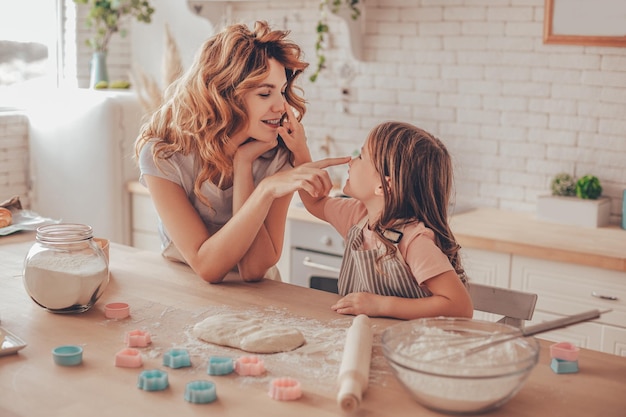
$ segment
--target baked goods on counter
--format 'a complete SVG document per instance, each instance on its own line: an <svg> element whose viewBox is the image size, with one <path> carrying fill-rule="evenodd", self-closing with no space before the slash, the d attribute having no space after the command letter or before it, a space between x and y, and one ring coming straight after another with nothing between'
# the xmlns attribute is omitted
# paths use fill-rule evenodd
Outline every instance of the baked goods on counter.
<svg viewBox="0 0 626 417"><path fill-rule="evenodd" d="M8 208L0 207L0 227L6 227L12 224L12 221L13 217L11 212Z"/></svg>

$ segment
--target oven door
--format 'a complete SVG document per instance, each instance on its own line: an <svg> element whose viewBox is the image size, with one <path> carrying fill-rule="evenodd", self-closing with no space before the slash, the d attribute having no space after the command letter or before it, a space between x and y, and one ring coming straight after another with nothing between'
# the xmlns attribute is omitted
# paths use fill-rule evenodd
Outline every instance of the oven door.
<svg viewBox="0 0 626 417"><path fill-rule="evenodd" d="M322 290L335 293L338 292L337 285L342 258L341 256L313 251L297 248L291 248L291 271L290 282L295 285Z"/></svg>

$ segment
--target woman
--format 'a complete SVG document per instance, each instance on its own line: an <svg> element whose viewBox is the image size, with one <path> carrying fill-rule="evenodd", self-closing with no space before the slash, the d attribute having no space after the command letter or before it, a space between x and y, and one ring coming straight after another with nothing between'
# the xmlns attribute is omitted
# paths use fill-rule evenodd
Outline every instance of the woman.
<svg viewBox="0 0 626 417"><path fill-rule="evenodd" d="M296 94L294 84L298 75L309 65L301 60L301 49L287 38L287 32L270 29L266 22L256 22L253 31L242 25L229 26L204 43L189 70L166 90L164 103L142 128L136 144L136 152L141 172L140 181L147 186L159 216L163 253L167 258L187 263L201 277L209 283L221 282L229 271L237 269L242 279L252 282L267 276L281 255L287 210L293 192L301 188L315 194L316 180L305 173L312 169L293 169L293 165L310 159L303 128L300 121L305 112L304 99Z"/></svg>

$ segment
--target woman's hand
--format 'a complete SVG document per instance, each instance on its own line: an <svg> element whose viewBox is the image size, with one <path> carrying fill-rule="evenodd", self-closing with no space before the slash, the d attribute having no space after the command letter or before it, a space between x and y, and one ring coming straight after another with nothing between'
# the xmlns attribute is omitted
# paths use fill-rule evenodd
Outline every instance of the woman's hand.
<svg viewBox="0 0 626 417"><path fill-rule="evenodd" d="M253 139L249 139L237 148L234 159L234 163L245 162L250 164L257 159L266 152L272 149L278 145L278 141L276 140L269 142L265 142Z"/></svg>
<svg viewBox="0 0 626 417"><path fill-rule="evenodd" d="M323 160L307 163L288 170L279 172L265 179L259 184L264 186L271 194L272 198L278 198L293 192L302 190L315 197L321 197L327 195L332 188L332 182L328 173L325 168L336 165L346 164L350 159L350 157L339 157L335 158L327 158Z"/></svg>
<svg viewBox="0 0 626 417"><path fill-rule="evenodd" d="M306 137L303 125L298 121L294 111L285 100L284 106L285 110L284 122L278 129L279 134L287 146L294 155L294 165L298 166L304 163L312 161L309 149L306 143Z"/></svg>

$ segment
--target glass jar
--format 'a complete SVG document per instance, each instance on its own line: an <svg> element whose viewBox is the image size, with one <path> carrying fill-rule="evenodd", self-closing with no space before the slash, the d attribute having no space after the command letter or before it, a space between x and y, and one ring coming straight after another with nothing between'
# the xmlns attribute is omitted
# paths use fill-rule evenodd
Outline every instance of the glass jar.
<svg viewBox="0 0 626 417"><path fill-rule="evenodd" d="M93 306L103 293L109 281L108 261L100 247L94 242L92 229L89 225L62 223L42 226L37 229L36 242L29 251L24 262L23 281L26 291L33 301L50 312L59 313L78 313L87 311Z"/></svg>

